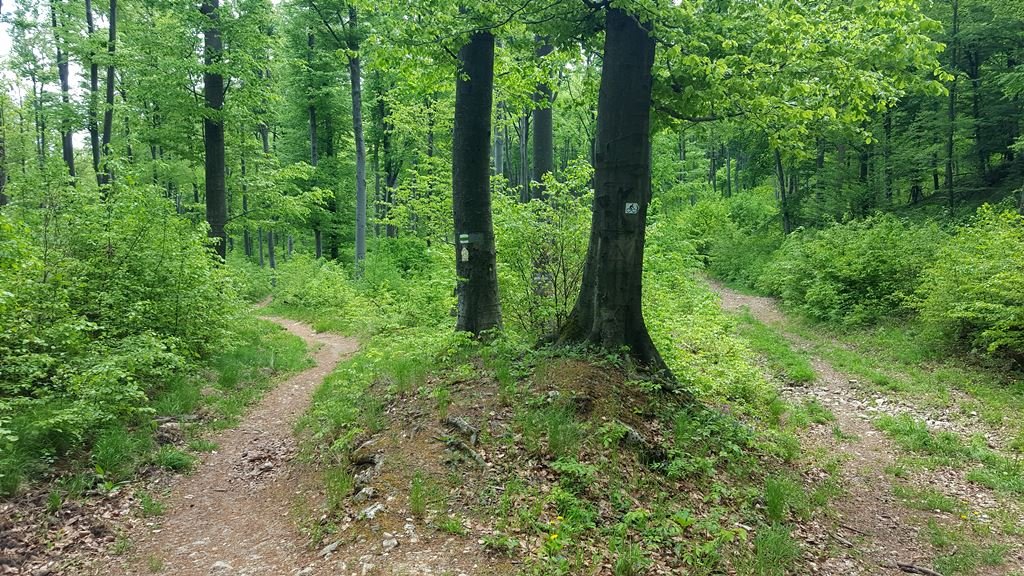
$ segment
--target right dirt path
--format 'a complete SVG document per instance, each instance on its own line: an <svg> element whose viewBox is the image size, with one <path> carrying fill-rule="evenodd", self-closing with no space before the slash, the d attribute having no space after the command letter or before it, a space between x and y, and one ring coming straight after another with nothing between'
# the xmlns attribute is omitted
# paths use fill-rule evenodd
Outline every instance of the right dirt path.
<svg viewBox="0 0 1024 576"><path fill-rule="evenodd" d="M830 503L830 512L828 520L810 522L799 529L809 551L807 561L810 573L827 575L894 574L909 573L948 576L934 570L935 558L941 554L931 542L926 526L958 521L935 511L912 509L894 495L898 482L950 495L965 502L970 510L984 509L993 503L992 495L968 484L963 474L937 470L923 471L899 482L887 469L896 465L902 451L871 424L885 398L860 386L857 378L839 371L814 353L812 343L800 336L786 331L786 316L774 299L739 293L711 280L710 287L720 296L722 309L729 312L745 312L782 334L793 348L806 354L816 373L815 381L803 386L783 386L783 394L788 400L798 402L815 400L829 409L836 418L832 423L808 427L800 436L805 449L838 462L843 494ZM1014 574L1022 568L1020 542L1009 551L1001 566L978 566L964 573L1002 575Z"/></svg>

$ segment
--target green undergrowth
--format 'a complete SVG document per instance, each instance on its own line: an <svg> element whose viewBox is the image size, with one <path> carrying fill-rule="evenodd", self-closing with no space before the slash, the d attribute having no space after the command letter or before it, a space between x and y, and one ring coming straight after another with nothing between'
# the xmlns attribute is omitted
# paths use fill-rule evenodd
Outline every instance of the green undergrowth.
<svg viewBox="0 0 1024 576"><path fill-rule="evenodd" d="M771 371L777 377L792 384L805 384L813 381L816 376L815 371L805 355L793 350L783 336L775 330L759 321L748 312L735 315L737 334L756 352L766 360Z"/></svg>
<svg viewBox="0 0 1024 576"><path fill-rule="evenodd" d="M905 414L898 416L883 416L876 420L875 425L893 439L899 447L920 457L919 465L929 467L971 468L966 476L968 480L997 491L1012 494L1019 498L1024 497L1024 463L1016 456L1008 456L988 447L987 442L983 436L977 435L968 440L953 432L930 430L926 423Z"/></svg>
<svg viewBox="0 0 1024 576"><path fill-rule="evenodd" d="M683 387L697 396L695 402L648 379L620 354L576 348L534 348L532 336L512 329L483 345L453 331L450 292L443 282L422 284L430 272L389 284L347 279L343 269L313 264L283 268L278 289L287 295L272 310L298 318L318 318L320 326L362 335L361 351L338 366L315 394L311 408L298 424L304 452L321 472L325 488L324 522L300 521L313 542L322 542L346 516L358 512L350 502L359 468L352 464L353 450L381 432L435 426L450 416L463 418L481 431L477 453L505 455L491 466L483 484L463 467L474 465L459 449L458 434L447 432L432 439L464 457L439 469L403 467L392 473L402 475L408 514L448 537L463 538L498 558L515 558L524 574L580 574L596 563L608 563L616 574L642 574L658 566L693 574L712 574L731 569L747 574L782 575L800 560L800 548L794 526L820 513L841 491L833 478L811 481L800 470L815 458L803 453L795 432L801 427L832 421L833 415L819 403L788 405L755 365L756 351L734 335L735 321L721 313L714 298L694 273L686 244L671 245L667 232L654 232L645 302L651 332ZM408 313L400 295L418 285L445 303L419 315ZM475 487L471 498L457 502L438 495L469 486ZM285 274L324 276L313 281L289 278ZM499 434L487 424L492 420L504 423ZM430 511L438 506L446 513L435 518ZM300 518L321 517L307 509Z"/></svg>
<svg viewBox="0 0 1024 576"><path fill-rule="evenodd" d="M234 425L247 407L260 398L276 379L311 365L304 342L270 322L244 317L239 322L226 348L202 362L186 365L145 387L145 396L138 407L117 417L99 417L94 429L69 435L75 422L76 412L87 409L81 401L58 397L43 397L17 403L22 409L11 414L6 426L16 440L8 440L0 457L0 493L12 495L31 481L52 477L54 493L67 497L78 497L95 488L110 490L133 477L141 468L152 467L185 472L191 470L195 461L194 453L209 451L209 442L202 439L204 431ZM155 437L157 422L178 421L184 448L158 444Z"/></svg>

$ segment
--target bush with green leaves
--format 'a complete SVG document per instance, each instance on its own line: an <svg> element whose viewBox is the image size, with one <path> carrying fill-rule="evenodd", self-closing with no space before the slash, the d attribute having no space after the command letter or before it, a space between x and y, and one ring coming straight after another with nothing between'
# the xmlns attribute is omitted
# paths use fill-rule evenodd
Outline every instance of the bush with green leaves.
<svg viewBox="0 0 1024 576"><path fill-rule="evenodd" d="M494 214L498 270L503 314L507 324L528 336L535 337L559 331L575 304L580 288L590 229L592 194L589 185L593 169L585 162L574 162L556 179L549 174L545 175L545 199L521 203L510 194L495 194L494 199Z"/></svg>
<svg viewBox="0 0 1024 576"><path fill-rule="evenodd" d="M211 257L205 227L180 216L169 201L145 187L134 189L119 185L105 203L89 193L58 187L32 193L23 190L22 202L6 207L0 218L0 337L0 492L12 493L25 477L32 476L63 456L89 448L107 429L148 427L151 414L150 399L166 382L175 381L191 366L223 348L242 313L231 275Z"/></svg>
<svg viewBox="0 0 1024 576"><path fill-rule="evenodd" d="M891 215L880 215L861 220L833 225L820 231L798 230L788 237L775 257L764 269L757 286L816 319L842 325L868 324L893 315L906 314L912 310L912 299L923 269L931 264L938 249L945 243L947 236L935 223L915 224Z"/></svg>
<svg viewBox="0 0 1024 576"><path fill-rule="evenodd" d="M983 206L970 224L959 229L953 238L941 248L924 273L919 290L920 299L917 307L924 321L952 340L978 348L989 354L1002 355L1024 360L1024 302L1021 297L1024 286L1024 217L1012 212L1000 212L990 206Z"/></svg>

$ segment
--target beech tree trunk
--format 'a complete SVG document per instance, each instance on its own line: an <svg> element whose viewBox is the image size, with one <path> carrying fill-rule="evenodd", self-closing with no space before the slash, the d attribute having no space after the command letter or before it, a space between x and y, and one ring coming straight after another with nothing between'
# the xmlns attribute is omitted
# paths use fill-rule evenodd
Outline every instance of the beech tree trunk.
<svg viewBox="0 0 1024 576"><path fill-rule="evenodd" d="M528 202L530 198L530 177L528 148L530 127L530 115L527 113L520 117L519 122L520 126L519 133L520 137L519 142L519 170L520 202Z"/></svg>
<svg viewBox="0 0 1024 576"><path fill-rule="evenodd" d="M532 198L544 198L543 174L553 172L554 167L553 134L553 122L552 107L553 93L551 87L545 83L540 83L537 88L534 98L536 106L533 112L533 180L539 183L532 190ZM553 51L551 44L538 36L536 40L541 43L536 52L538 60L542 59Z"/></svg>
<svg viewBox="0 0 1024 576"><path fill-rule="evenodd" d="M204 0L200 10L208 19L207 27L204 33L204 99L207 110L204 119L205 181L206 218L210 228L209 237L214 239L216 252L222 259L226 257L227 240L225 229L227 218L227 202L225 176L225 155L224 130L222 112L224 101L224 85L222 75L211 68L220 62L223 48L219 27L219 0Z"/></svg>
<svg viewBox="0 0 1024 576"><path fill-rule="evenodd" d="M591 233L580 293L576 305L559 337L560 342L585 342L613 351L627 347L634 358L654 373L672 377L651 339L642 315L642 281L646 218L651 196L651 155L650 114L655 43L647 28L619 7L607 11L603 66L598 99L597 132L595 142L594 182L595 188Z"/></svg>
<svg viewBox="0 0 1024 576"><path fill-rule="evenodd" d="M87 114L89 118L85 121L89 130L89 147L92 152L92 170L98 175L100 171L100 132L97 117L98 100L100 89L100 68L96 61L96 53L90 49L89 54L89 104ZM85 28L91 39L96 30L96 25L93 20L92 13L92 0L85 0Z"/></svg>
<svg viewBox="0 0 1024 576"><path fill-rule="evenodd" d="M506 136L503 126L505 111L504 103L499 102L496 108L496 118L499 128L494 130L493 146L494 166L494 175L499 176L504 175L505 140Z"/></svg>
<svg viewBox="0 0 1024 576"><path fill-rule="evenodd" d="M71 123L67 116L70 112L69 62L67 53L64 49L63 25L58 19L56 6L51 2L51 21L56 47L56 59L63 107L60 124L62 155L70 176L73 180L76 176L74 153L73 136Z"/></svg>
<svg viewBox="0 0 1024 576"><path fill-rule="evenodd" d="M496 268L496 254L491 210L489 153L493 92L494 38L490 32L475 32L459 52L460 68L456 82L455 111L453 134L453 202L458 305L456 330L469 332L478 336L487 331L502 327Z"/></svg>
<svg viewBox="0 0 1024 576"><path fill-rule="evenodd" d="M777 184L778 186L777 193L780 203L780 209L782 221L783 234L787 235L792 232L792 226L787 188L787 184L780 152L776 149L774 152L774 159Z"/></svg>
<svg viewBox="0 0 1024 576"><path fill-rule="evenodd" d="M115 90L115 71L113 60L116 49L116 40L117 4L116 0L110 0L109 11L108 39L107 50L108 64L106 74L106 82L105 105L103 117L101 147L101 158L104 163L109 162L113 119L113 113ZM112 167L108 165L101 166L97 174L98 183L101 188L101 193L106 198L107 191L102 189L109 185L112 175Z"/></svg>
<svg viewBox="0 0 1024 576"><path fill-rule="evenodd" d="M949 86L947 113L947 129L945 150L946 154L945 169L945 186L948 196L948 204L951 214L955 211L956 200L954 186L954 154L957 84L957 79L955 75ZM952 21L950 58L951 70L955 73L959 57L959 0L952 0Z"/></svg>
<svg viewBox="0 0 1024 576"><path fill-rule="evenodd" d="M355 7L349 7L349 19L350 33L348 47L353 55L349 59L352 106L353 127L356 151L356 221L355 258L357 265L365 259L366 247L367 204L366 191L366 156L362 117L361 71L359 52L359 43L357 37L357 13Z"/></svg>

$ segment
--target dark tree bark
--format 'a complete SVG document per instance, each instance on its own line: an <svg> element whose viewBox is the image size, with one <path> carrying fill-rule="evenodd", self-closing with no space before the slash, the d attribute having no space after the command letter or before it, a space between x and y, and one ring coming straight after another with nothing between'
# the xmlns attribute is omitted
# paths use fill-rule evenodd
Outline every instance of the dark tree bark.
<svg viewBox="0 0 1024 576"><path fill-rule="evenodd" d="M585 342L613 351L627 347L634 358L654 372L670 377L670 373L651 339L642 315L642 280L646 217L651 195L651 157L650 114L655 43L648 29L629 14L618 8L611 8L607 10L603 68L599 91L594 172L595 191L591 232L579 298L559 338L560 342Z"/></svg>
<svg viewBox="0 0 1024 576"><path fill-rule="evenodd" d="M117 0L110 0L107 50L108 64L106 72L106 82L105 105L103 117L101 147L101 159L103 163L109 162L113 119L113 112L115 93L115 68L113 63L116 47ZM97 173L98 184L101 188L101 194L105 197L107 192L104 188L108 186L112 178L112 168L109 164L105 166L101 164L100 169Z"/></svg>
<svg viewBox="0 0 1024 576"><path fill-rule="evenodd" d="M496 268L495 244L491 211L489 151L493 92L494 36L489 32L475 32L459 52L460 68L456 82L455 111L453 135L453 205L456 248L457 295L458 299L456 329L478 335L502 327Z"/></svg>
<svg viewBox="0 0 1024 576"><path fill-rule="evenodd" d="M782 221L783 232L787 235L792 232L792 226L787 188L787 184L780 152L776 149L774 152L774 157L777 185L777 193L780 203L780 209Z"/></svg>
<svg viewBox="0 0 1024 576"><path fill-rule="evenodd" d="M732 161L728 147L724 147L724 155L726 171L725 194L726 198L731 197L732 193Z"/></svg>
<svg viewBox="0 0 1024 576"><path fill-rule="evenodd" d="M56 47L56 59L63 107L60 124L62 153L63 159L67 167L69 175L73 180L76 176L72 125L67 116L70 112L69 62L67 53L63 48L65 42L61 23L58 18L56 5L51 1L51 21Z"/></svg>
<svg viewBox="0 0 1024 576"><path fill-rule="evenodd" d="M247 167L246 156L243 154L240 159L242 196L242 207L243 215L247 215L249 208L248 197L247 174ZM247 224L243 229L243 245L245 256L251 259L253 251L251 234Z"/></svg>
<svg viewBox="0 0 1024 576"><path fill-rule="evenodd" d="M950 82L947 106L947 130L946 139L945 186L948 196L948 206L952 214L955 210L956 204L954 185L954 151L957 85L956 70L959 59L959 0L952 0L952 20L950 56L951 70L954 74L953 80Z"/></svg>
<svg viewBox="0 0 1024 576"><path fill-rule="evenodd" d="M310 163L315 169L318 165L319 159L319 146L317 128L317 113L314 99L311 95L308 105L308 128L310 144ZM319 260L322 256L322 224L319 222L315 222L313 228L315 252L315 258ZM313 53L315 42L315 38L313 34L307 34L307 64L312 68L313 60Z"/></svg>
<svg viewBox="0 0 1024 576"><path fill-rule="evenodd" d="M883 135L884 139L883 146L883 185L886 203L891 205L893 198L893 168L891 164L892 117L891 111L887 110L884 116L883 123Z"/></svg>
<svg viewBox="0 0 1024 576"><path fill-rule="evenodd" d="M222 75L212 69L221 61L223 48L219 25L219 0L203 0L201 11L208 20L204 35L204 97L206 108L204 119L205 177L206 218L210 228L209 233L210 238L214 239L216 252L222 259L226 257L227 241L225 227L227 220L227 202L225 176L225 161L224 130L222 113L224 102L224 83Z"/></svg>
<svg viewBox="0 0 1024 576"><path fill-rule="evenodd" d="M89 133L93 172L99 177L100 158L101 154L98 119L98 100L99 94L98 73L99 67L96 61L94 50L89 52L89 92L87 128ZM88 35L91 40L95 32L95 27L91 0L85 0L85 15Z"/></svg>
<svg viewBox="0 0 1024 576"><path fill-rule="evenodd" d="M359 48L356 8L349 6L349 34L348 47L353 56L349 56L352 106L353 127L356 151L356 225L355 258L357 265L365 259L366 247L367 202L366 193L366 155L363 128L362 111L361 70Z"/></svg>
<svg viewBox="0 0 1024 576"><path fill-rule="evenodd" d="M265 266L264 253L264 237L262 228L258 226L257 233L258 240L259 258L259 265L261 268Z"/></svg>
<svg viewBox="0 0 1024 576"><path fill-rule="evenodd" d="M275 236L273 230L267 231L267 245L268 257L269 265L272 270L277 268L276 266Z"/></svg>
<svg viewBox="0 0 1024 576"><path fill-rule="evenodd" d="M552 111L553 97L552 87L545 83L539 83L534 96L536 106L533 112L533 181L538 183L531 191L532 198L544 198L543 175L552 172L554 168L553 119ZM544 38L538 37L534 39L540 43L535 54L540 61L554 50L551 44Z"/></svg>

